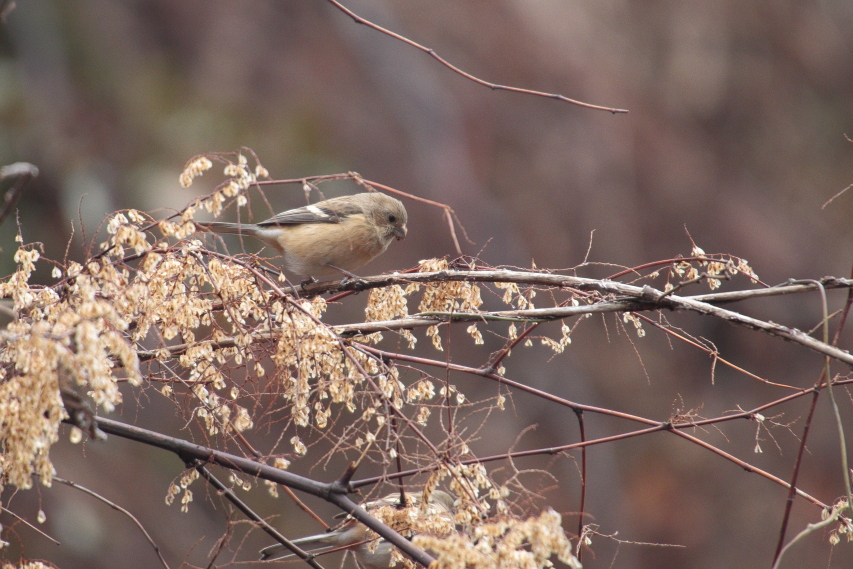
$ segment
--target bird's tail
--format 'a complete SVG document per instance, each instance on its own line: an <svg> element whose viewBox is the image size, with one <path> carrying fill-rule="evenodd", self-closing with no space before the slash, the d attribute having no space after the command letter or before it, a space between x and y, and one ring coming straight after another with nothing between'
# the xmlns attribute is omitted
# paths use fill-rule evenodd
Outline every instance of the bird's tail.
<svg viewBox="0 0 853 569"><path fill-rule="evenodd" d="M335 549L334 545L328 543L328 534L321 534L292 540L292 543L299 546L303 550L314 554L318 554L328 550ZM265 548L260 551L262 560L282 559L295 556L287 547L279 543Z"/></svg>
<svg viewBox="0 0 853 569"><path fill-rule="evenodd" d="M252 236L256 233L257 226L253 224L240 224L224 222L213 221L209 222L194 222L199 229L217 233L228 234L240 234Z"/></svg>

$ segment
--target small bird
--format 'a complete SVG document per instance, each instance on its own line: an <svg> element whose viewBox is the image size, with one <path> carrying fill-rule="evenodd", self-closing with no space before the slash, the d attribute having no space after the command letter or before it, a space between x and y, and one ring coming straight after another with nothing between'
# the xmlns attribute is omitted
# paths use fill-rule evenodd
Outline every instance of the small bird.
<svg viewBox="0 0 853 569"><path fill-rule="evenodd" d="M307 552L317 555L334 550L349 550L353 552L359 565L365 569L389 569L394 545L382 539L375 543L375 533L372 539L368 528L348 515L345 521L324 533L291 541ZM449 522L453 522L454 498L446 492L434 489L430 497L430 506L427 511L427 515L435 515L443 517ZM283 544L276 544L261 550L261 560L270 560L286 558L294 555ZM387 506L400 507L400 494L396 493L363 505L368 512ZM420 497L407 493L408 507L418 508Z"/></svg>
<svg viewBox="0 0 853 569"><path fill-rule="evenodd" d="M401 201L378 192L366 192L324 200L315 204L286 211L257 224L243 224L220 222L195 222L200 229L214 232L250 236L274 248L283 254L285 271L305 277L332 277L342 273L352 276L352 271L357 270L385 251L393 239L402 240L407 234L407 212Z"/></svg>

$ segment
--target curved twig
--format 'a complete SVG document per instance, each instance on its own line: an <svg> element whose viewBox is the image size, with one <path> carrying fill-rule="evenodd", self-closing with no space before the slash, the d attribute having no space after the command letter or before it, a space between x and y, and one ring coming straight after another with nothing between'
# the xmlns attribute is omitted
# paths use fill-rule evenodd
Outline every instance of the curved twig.
<svg viewBox="0 0 853 569"><path fill-rule="evenodd" d="M401 35L380 26L359 16L344 6L336 0L328 0L331 4L354 20L357 24L361 24L405 43L427 54L452 71L478 84L488 87L493 90L502 90L529 95L555 99L590 109L607 111L614 114L627 113L629 110L601 106L574 100L559 94L552 94L526 89L495 84L478 78L456 67L441 57L433 50L417 43Z"/></svg>
<svg viewBox="0 0 853 569"><path fill-rule="evenodd" d="M99 500L105 504L129 517L140 530L153 548L162 564L166 569L170 569L170 567L163 557L160 547L155 542L149 533L145 529L136 517L127 510L93 491L74 482L53 476L53 480L61 483L81 491Z"/></svg>

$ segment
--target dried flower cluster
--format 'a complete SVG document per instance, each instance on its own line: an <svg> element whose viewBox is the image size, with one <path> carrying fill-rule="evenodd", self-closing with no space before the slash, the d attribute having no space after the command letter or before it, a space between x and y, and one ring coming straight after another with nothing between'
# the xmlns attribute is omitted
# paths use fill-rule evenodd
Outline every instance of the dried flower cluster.
<svg viewBox="0 0 853 569"><path fill-rule="evenodd" d="M168 343L179 336L188 346L178 362L190 371L184 382L200 388L193 392L227 424L239 430L252 426L245 408L225 405L205 391L208 385L221 390L226 382L211 359L218 358L220 363L237 352L236 348L210 349L218 337L226 337L225 324L215 327L207 343L195 342L197 328L214 326L214 301L228 307L221 320L233 320L230 335L251 342L250 332L240 325L247 317L264 318L268 296L259 290L248 271L215 258L207 259L200 254L200 241L170 243L170 238L182 239L196 230L191 218L199 206L218 214L225 199L242 193L265 172L259 165L251 172L244 156L225 166L229 180L207 198L198 199L182 213L179 223L165 219L158 224L162 237L156 241L148 230L153 226L147 217L133 210L113 214L106 225L108 239L102 245L103 252L82 264L71 261L66 267L55 262L51 275L59 281L52 287L39 287L29 284L40 255L36 248L22 246L14 256L19 269L0 286L0 297L11 299L14 319L1 334L0 358L0 483L28 489L36 472L48 486L54 474L48 451L57 439L59 423L67 416L62 399L68 394L75 397L88 396L95 405L108 412L121 402L118 378L138 387L143 379L138 354L155 336L161 339L154 359L172 359ZM186 183L212 165L206 157L192 160L181 180ZM134 268L129 262L132 257L140 260ZM134 253L127 259L127 248Z"/></svg>
<svg viewBox="0 0 853 569"><path fill-rule="evenodd" d="M824 509L821 513L821 520L837 520L838 522L830 532L828 540L830 544L834 546L840 543L843 537L848 542L853 541L853 521L849 518L850 510L849 498L845 497L838 500L829 508Z"/></svg>
<svg viewBox="0 0 853 569"><path fill-rule="evenodd" d="M55 569L54 565L45 563L40 561L31 561L29 562L23 562L18 565L14 565L9 563L4 563L1 569Z"/></svg>
<svg viewBox="0 0 853 569"><path fill-rule="evenodd" d="M365 321L370 322L387 321L406 317L409 315L406 297L407 292L399 284L386 287L371 289L369 296L367 306L365 310ZM401 335L407 340L409 349L414 349L417 339L410 330L402 330ZM382 333L374 333L364 339L378 344L383 338Z"/></svg>
<svg viewBox="0 0 853 569"><path fill-rule="evenodd" d="M230 161L222 156L198 157L188 163L180 181L186 187L220 160L227 181L171 218L156 221L134 210L112 214L107 222L102 252L83 263L53 264L53 286L35 286L30 282L40 256L36 248L23 246L16 252L17 271L0 285L0 297L12 299L15 318L0 335L0 483L30 488L34 472L48 485L54 473L48 450L57 441L59 424L72 411L62 404L68 392L108 413L121 403L120 380L140 389L156 387L163 395L174 398L214 441L252 430L259 421L276 422L292 460L308 455L317 441L336 440L334 451L383 465L390 470L400 457L407 466L426 469L424 491L428 496L442 482L459 497L452 517L416 508L386 508L376 514L440 556L439 567L549 567L552 555L571 566L578 566L557 514L549 511L528 520L512 518L507 486L496 483L482 464L462 465L462 459L473 457L463 436L465 418L504 410L503 394L475 402L451 382L376 356L368 344L382 341L382 334L345 340L323 320L327 307L323 298L300 298L281 286L285 276L259 257L231 255L196 238L195 213L202 209L219 216L226 205L246 206L246 191L267 172L240 154ZM438 277L430 282L372 288L365 312L366 321L387 321L409 317L407 298L419 295L418 316L437 320L425 331L436 349L443 350L440 323L460 313L481 319L484 291L516 310L533 309L536 289L507 282L488 285ZM739 271L755 278L745 261L707 256L696 248L710 285ZM183 512L194 498L189 488L198 475L192 469L168 489L166 500L170 504L179 496ZM570 346L572 328L562 323L558 337L537 336L557 354ZM450 270L447 259L421 261L420 273ZM687 261L673 265L671 274L690 279L700 274ZM435 443L419 430L433 421L448 438ZM485 342L479 327L485 318L466 327L475 344ZM257 403L272 393L275 409L262 415L251 410L271 407ZM521 334L513 321L504 340L509 347ZM412 330L399 332L411 350L417 342ZM570 292L564 302L594 302ZM252 485L234 476L231 483L247 491ZM280 469L289 467L287 458L271 458ZM626 314L625 319L641 329L637 316Z"/></svg>
<svg viewBox="0 0 853 569"><path fill-rule="evenodd" d="M510 518L500 519L479 525L472 530L470 535L461 532L442 537L426 534L414 536L413 543L417 546L435 553L437 558L435 569L463 569L474 567L481 569L535 569L554 566L550 559L554 556L569 567L580 569L581 565L573 553L572 547L562 528L560 515L549 509L537 517L520 520Z"/></svg>
<svg viewBox="0 0 853 569"><path fill-rule="evenodd" d="M699 258L695 262L698 266L694 266L693 262L685 260L673 264L670 268L670 277L676 278L683 281L693 281L705 278L711 291L717 289L721 284L722 280L726 280L740 273L746 275L752 282L758 282L758 277L745 259L740 258L729 255L707 255L703 249L694 245L692 252L692 257ZM667 290L672 290L673 285L667 283Z"/></svg>
<svg viewBox="0 0 853 569"><path fill-rule="evenodd" d="M95 403L109 411L122 401L113 372L117 362L123 368L126 379L136 386L142 381L136 354L126 334L133 320L108 296L124 282L124 275L105 261L91 260L85 267L72 262L67 269L69 276L61 287L34 289L28 283L40 254L33 248L20 248L15 256L19 269L6 283L0 284L0 296L12 298L16 317L3 332L0 356L0 442L3 450L0 462L0 484L10 483L20 488L30 488L33 473L40 475L44 483L50 485L54 470L48 455L50 447L57 439L59 423L66 415L60 395L60 376L66 381L68 389L85 386ZM110 286L102 286L104 280L109 281Z"/></svg>
<svg viewBox="0 0 853 569"><path fill-rule="evenodd" d="M431 283L427 284L418 308L420 312L426 314L460 312L477 312L482 303L479 286L473 283L465 281L445 281L447 282ZM419 272L430 272L447 270L449 266L445 259L431 259L420 262ZM438 350L443 350L438 325L427 328L426 335L431 338L434 347ZM476 324L472 324L466 330L478 345L483 343L483 339ZM420 290L421 284L413 283L406 288L405 294L410 295Z"/></svg>
<svg viewBox="0 0 853 569"><path fill-rule="evenodd" d="M488 521L482 513L472 518L459 511L469 500L463 495L451 506L432 493L436 490L428 485L421 495L407 494L408 506L400 507L396 493L366 504L365 508L384 523L436 557L438 568L483 568L529 569L552 567L551 557L555 556L569 567L580 569L581 565L573 553L572 547L561 526L561 516L549 508L538 516L525 519L514 518L508 515L500 515ZM393 551L390 566L411 569L417 565L397 551ZM379 545L378 537L370 531L373 548ZM444 494L449 500L454 498Z"/></svg>

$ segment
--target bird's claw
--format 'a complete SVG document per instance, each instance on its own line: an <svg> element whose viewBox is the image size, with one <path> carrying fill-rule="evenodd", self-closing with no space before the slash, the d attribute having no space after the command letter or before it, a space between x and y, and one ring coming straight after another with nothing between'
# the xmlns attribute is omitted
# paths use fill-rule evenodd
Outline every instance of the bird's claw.
<svg viewBox="0 0 853 569"><path fill-rule="evenodd" d="M351 276L345 276L340 282L340 286L347 289L352 290L360 291L365 289L368 285L367 281L357 276L353 275Z"/></svg>

